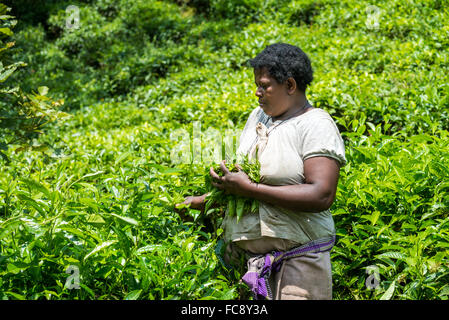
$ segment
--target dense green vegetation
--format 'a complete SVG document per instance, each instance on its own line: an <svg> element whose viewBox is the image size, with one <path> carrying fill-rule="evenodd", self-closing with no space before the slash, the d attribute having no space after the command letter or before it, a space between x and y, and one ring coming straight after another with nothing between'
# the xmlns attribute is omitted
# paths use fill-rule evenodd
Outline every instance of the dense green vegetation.
<svg viewBox="0 0 449 320"><path fill-rule="evenodd" d="M336 200L331 208L337 228L337 242L332 252L334 299L447 299L449 295L449 60L449 11L442 0L413 1L409 0L376 1L376 8L368 1L303 0L287 1L263 0L174 0L170 1L118 0L79 1L34 1L36 9L24 0L6 2L18 19L14 35L7 35L16 45L10 49L12 62L28 64L12 73L2 85L13 87L17 84L26 92L35 92L40 86L49 88L48 93L70 116L45 125L42 134L33 136L32 144L47 148L14 151L21 146L7 145L1 135L0 147L10 161L0 158L0 297L4 299L238 299L238 276L225 273L214 254L216 235L204 226L196 210L189 209L188 214L199 219L196 223L182 221L172 206L187 195L204 193L204 162L197 154L193 164L180 164L172 160L173 134L177 130L193 133L193 122L199 122L203 133L210 127L222 132L239 132L256 103L253 74L246 62L270 43L286 42L299 46L310 56L316 76L307 94L312 104L328 111L337 122L345 142L348 163L341 171ZM69 265L79 268L80 290L65 288ZM67 29L68 5L79 7L80 27ZM364 285L370 265L379 271L379 286L371 291ZM207 134L202 135L202 145L207 145Z"/></svg>
<svg viewBox="0 0 449 320"><path fill-rule="evenodd" d="M0 102L0 156L9 164L9 158L3 151L8 149L10 145L14 145L19 146L16 151L28 149L38 150L45 146L29 143L38 135L40 131L47 123L67 115L57 109L64 102L60 101L52 101L51 98L47 97L48 87L43 86L39 86L35 92L27 93L22 90L19 83L13 81L13 86L9 86L11 82L0 87L0 94L2 98ZM0 83L4 84L18 69L27 66L23 61L15 61L12 57L12 49L15 45L15 41L12 41L13 29L17 23L15 17L10 15L11 8L5 5L0 3Z"/></svg>

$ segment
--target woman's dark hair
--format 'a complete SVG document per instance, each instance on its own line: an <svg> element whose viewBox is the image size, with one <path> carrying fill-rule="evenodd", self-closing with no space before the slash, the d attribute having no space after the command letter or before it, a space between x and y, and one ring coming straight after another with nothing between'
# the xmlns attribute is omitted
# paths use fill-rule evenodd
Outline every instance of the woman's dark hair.
<svg viewBox="0 0 449 320"><path fill-rule="evenodd" d="M270 75L279 83L284 83L289 77L293 77L295 80L299 89L304 92L313 79L313 72L310 60L306 54L298 47L284 43L277 43L268 46L253 59L249 60L250 65L255 69L267 68Z"/></svg>

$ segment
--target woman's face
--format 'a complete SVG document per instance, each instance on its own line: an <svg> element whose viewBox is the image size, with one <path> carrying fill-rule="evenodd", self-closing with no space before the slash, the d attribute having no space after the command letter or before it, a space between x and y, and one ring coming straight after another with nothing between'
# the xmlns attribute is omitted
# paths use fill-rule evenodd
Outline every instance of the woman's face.
<svg viewBox="0 0 449 320"><path fill-rule="evenodd" d="M260 106L267 115L274 117L276 117L286 112L288 108L288 97L287 88L286 84L279 84L274 78L270 76L266 68L260 69L254 69L255 82L257 87L255 95L258 97Z"/></svg>

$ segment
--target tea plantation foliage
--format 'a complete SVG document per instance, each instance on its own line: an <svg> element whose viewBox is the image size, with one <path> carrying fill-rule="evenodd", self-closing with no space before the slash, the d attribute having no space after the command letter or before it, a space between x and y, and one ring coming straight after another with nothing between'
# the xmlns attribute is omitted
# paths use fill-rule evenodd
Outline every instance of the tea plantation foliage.
<svg viewBox="0 0 449 320"><path fill-rule="evenodd" d="M16 0L7 2L19 20L9 41L15 42L10 59L28 64L14 72L2 85L19 85L27 93L45 85L53 101L65 101L60 110L71 115L47 124L31 144L43 146L40 152L31 149L15 152L15 145L3 150L10 162L0 157L0 297L4 299L239 299L238 274L226 273L213 253L217 236L204 226L200 216L196 222L183 222L173 206L185 196L204 192L204 169L210 165L195 153L192 165L175 163L171 153L176 144L172 132L193 132L193 123L200 123L204 146L208 144L207 128L239 133L251 111L257 106L253 74L246 62L270 43L286 42L299 46L310 56L316 76L307 94L312 104L329 112L336 121L345 142L348 164L341 171L336 199L331 209L336 224L337 242L332 253L334 299L447 299L449 294L449 29L449 12L444 0L382 0L378 1L334 0L191 0L149 1L145 0L35 1ZM67 29L68 5L76 5L79 10L79 28ZM79 270L79 290L65 287L70 265ZM197 217L199 211L188 209L187 214ZM371 291L364 282L379 284Z"/></svg>

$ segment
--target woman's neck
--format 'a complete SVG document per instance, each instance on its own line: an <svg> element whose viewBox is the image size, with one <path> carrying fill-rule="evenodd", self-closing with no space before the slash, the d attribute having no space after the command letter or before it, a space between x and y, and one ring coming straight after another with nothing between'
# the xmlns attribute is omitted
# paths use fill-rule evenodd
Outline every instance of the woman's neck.
<svg viewBox="0 0 449 320"><path fill-rule="evenodd" d="M280 120L285 120L291 118L291 117L300 115L307 111L307 110L310 106L307 102L307 98L304 96L302 96L289 108L282 114L278 116L274 117L272 117L272 121L274 122Z"/></svg>

